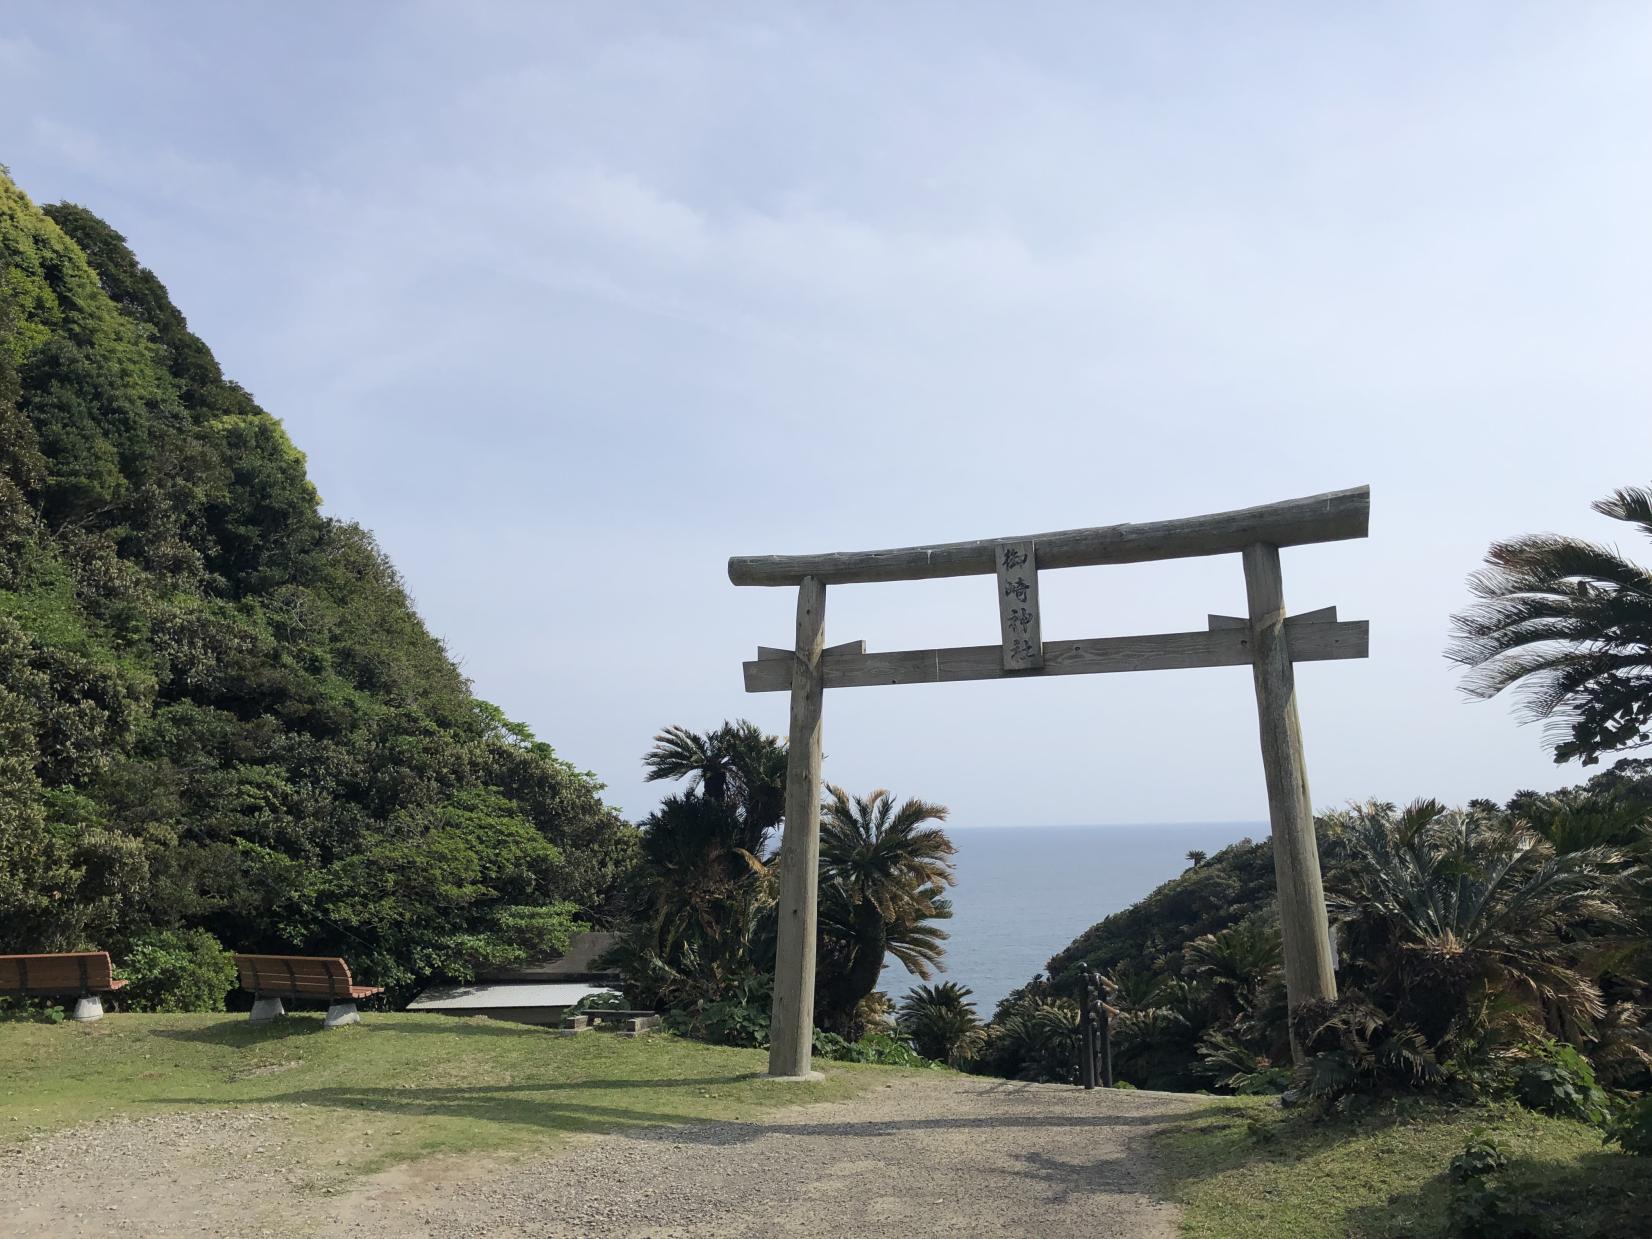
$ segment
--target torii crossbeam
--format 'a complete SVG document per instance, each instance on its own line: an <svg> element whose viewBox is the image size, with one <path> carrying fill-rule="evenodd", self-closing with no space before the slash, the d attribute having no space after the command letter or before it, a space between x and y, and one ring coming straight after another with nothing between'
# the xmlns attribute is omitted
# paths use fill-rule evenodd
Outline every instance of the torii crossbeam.
<svg viewBox="0 0 1652 1239"><path fill-rule="evenodd" d="M1238 665L1252 665L1271 819L1289 1004L1336 997L1327 920L1294 687L1293 662L1367 657L1368 623L1337 621L1335 607L1286 617L1278 548L1368 536L1369 487L1358 488L1185 519L867 552L730 558L728 576L736 586L797 586L796 643L791 651L760 647L758 659L743 664L747 692L791 690L789 748L769 1075L788 1079L810 1075L817 920L822 709L824 688ZM1227 554L1242 556L1248 604L1248 617L1208 616L1205 630L1142 636L1045 641L1038 598L1038 573L1048 569ZM994 575L1002 639L997 645L869 654L863 641L824 647L825 586L968 575Z"/></svg>

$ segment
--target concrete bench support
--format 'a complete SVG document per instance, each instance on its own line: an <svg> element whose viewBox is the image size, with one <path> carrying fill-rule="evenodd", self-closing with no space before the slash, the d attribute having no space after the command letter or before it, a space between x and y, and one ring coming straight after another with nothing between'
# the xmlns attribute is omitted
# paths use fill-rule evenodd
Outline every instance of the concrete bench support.
<svg viewBox="0 0 1652 1239"><path fill-rule="evenodd" d="M565 1036L573 1036L585 1031L590 1027L590 1021L587 1015L579 1014L566 1017L558 1031Z"/></svg>
<svg viewBox="0 0 1652 1239"><path fill-rule="evenodd" d="M280 998L271 997L267 998L256 998L249 1016L249 1021L253 1023L262 1023L271 1021L286 1014L283 1002Z"/></svg>
<svg viewBox="0 0 1652 1239"><path fill-rule="evenodd" d="M79 997L71 1019L80 1022L93 1022L101 1019L104 1014L101 997L93 995Z"/></svg>
<svg viewBox="0 0 1652 1239"><path fill-rule="evenodd" d="M334 1003L329 1006L323 1025L325 1030L358 1023L360 1019L356 1004L354 1001Z"/></svg>

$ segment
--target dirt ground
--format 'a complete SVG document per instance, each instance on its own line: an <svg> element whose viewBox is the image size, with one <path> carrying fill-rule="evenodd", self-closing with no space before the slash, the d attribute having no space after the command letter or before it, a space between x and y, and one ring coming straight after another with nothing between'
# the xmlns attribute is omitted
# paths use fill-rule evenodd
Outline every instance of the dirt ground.
<svg viewBox="0 0 1652 1239"><path fill-rule="evenodd" d="M610 1231L641 1239L742 1239L855 1235L860 1239L924 1236L1174 1236L1175 1211L1153 1193L1146 1137L1195 1103L1168 1095L1023 1084L939 1074L900 1079L847 1102L792 1107L755 1121L641 1129L575 1141L546 1156L435 1161L400 1167L352 1184L281 1154L293 1136L279 1111L261 1108L109 1121L32 1142L0 1162L0 1235L315 1235L338 1239L377 1237L578 1236Z"/></svg>

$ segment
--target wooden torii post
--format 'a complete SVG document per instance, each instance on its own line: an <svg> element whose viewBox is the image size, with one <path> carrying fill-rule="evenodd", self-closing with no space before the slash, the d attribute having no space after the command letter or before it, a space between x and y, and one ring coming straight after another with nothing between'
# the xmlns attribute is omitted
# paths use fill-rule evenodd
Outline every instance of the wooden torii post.
<svg viewBox="0 0 1652 1239"><path fill-rule="evenodd" d="M1334 607L1286 617L1278 548L1366 537L1369 519L1369 486L1260 506L1176 520L1080 529L1018 537L852 553L731 557L728 576L735 585L798 588L795 642L789 651L760 647L758 659L743 664L747 692L791 690L788 764L769 1075L791 1079L810 1075L817 924L823 689L828 688L1251 664L1271 822L1289 1004L1335 997L1336 987L1294 683L1294 662L1367 657L1369 633L1366 621L1338 622ZM1140 636L1044 641L1038 596L1040 570L1226 554L1241 554L1248 602L1248 617L1208 616L1206 630ZM827 648L824 643L826 585L964 576L995 576L1002 641L999 645L868 654L863 640Z"/></svg>

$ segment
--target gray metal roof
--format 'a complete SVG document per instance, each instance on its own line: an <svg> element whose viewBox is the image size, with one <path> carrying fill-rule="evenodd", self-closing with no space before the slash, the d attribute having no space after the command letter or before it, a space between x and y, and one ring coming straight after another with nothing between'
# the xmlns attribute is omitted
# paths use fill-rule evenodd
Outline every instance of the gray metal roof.
<svg viewBox="0 0 1652 1239"><path fill-rule="evenodd" d="M578 982L544 983L520 982L483 982L465 986L433 986L420 993L406 1008L412 1011L452 1011L534 1007L567 1007L593 994L613 992L605 987Z"/></svg>

